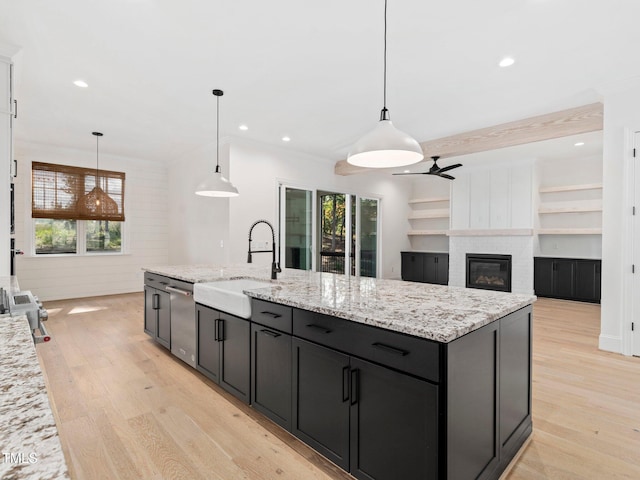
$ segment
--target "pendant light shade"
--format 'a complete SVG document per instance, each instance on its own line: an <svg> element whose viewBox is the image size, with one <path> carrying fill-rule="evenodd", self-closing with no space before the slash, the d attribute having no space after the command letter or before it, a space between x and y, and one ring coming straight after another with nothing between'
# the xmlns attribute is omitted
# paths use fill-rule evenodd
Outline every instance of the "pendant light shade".
<svg viewBox="0 0 640 480"><path fill-rule="evenodd" d="M421 161L424 157L422 149L417 141L407 134L399 130L392 124L386 104L386 84L387 20L387 0L385 0L384 9L384 69L383 106L378 124L373 130L363 136L352 148L347 157L347 162L353 165L361 167L380 168L396 167L413 164Z"/></svg>
<svg viewBox="0 0 640 480"><path fill-rule="evenodd" d="M215 89L211 92L216 96L217 105L216 112L216 168L214 173L198 185L195 192L197 195L211 197L234 197L239 195L237 188L227 179L222 176L219 164L219 99L223 94L222 90Z"/></svg>
<svg viewBox="0 0 640 480"><path fill-rule="evenodd" d="M96 175L95 186L91 191L80 198L77 203L77 210L82 218L87 218L103 220L107 220L115 218L120 220L120 215L117 204L100 186L99 171L98 140L103 134L99 132L92 132L92 135L96 136Z"/></svg>

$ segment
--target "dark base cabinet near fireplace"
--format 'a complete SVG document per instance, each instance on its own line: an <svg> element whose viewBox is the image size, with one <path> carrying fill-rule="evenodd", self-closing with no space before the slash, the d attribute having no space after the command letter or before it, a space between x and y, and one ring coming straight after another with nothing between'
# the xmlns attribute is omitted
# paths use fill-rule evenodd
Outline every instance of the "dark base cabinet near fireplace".
<svg viewBox="0 0 640 480"><path fill-rule="evenodd" d="M448 285L449 275L449 257L448 253L424 252L401 252L401 272L402 280L443 285Z"/></svg>
<svg viewBox="0 0 640 480"><path fill-rule="evenodd" d="M549 257L534 257L534 292L537 296L580 301L595 303L600 303L601 295L601 260L594 259L561 258Z"/></svg>

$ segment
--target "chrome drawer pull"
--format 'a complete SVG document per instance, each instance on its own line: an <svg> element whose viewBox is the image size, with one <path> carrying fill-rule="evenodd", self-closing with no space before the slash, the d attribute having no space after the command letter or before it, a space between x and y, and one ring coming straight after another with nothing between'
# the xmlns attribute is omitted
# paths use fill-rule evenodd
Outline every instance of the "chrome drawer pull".
<svg viewBox="0 0 640 480"><path fill-rule="evenodd" d="M165 289L167 291L180 294L186 296L192 296L192 292L175 287L171 286L166 286Z"/></svg>
<svg viewBox="0 0 640 480"><path fill-rule="evenodd" d="M373 347L386 352L401 356L405 356L409 354L409 352L405 350L400 349L380 343L377 342L372 344Z"/></svg>

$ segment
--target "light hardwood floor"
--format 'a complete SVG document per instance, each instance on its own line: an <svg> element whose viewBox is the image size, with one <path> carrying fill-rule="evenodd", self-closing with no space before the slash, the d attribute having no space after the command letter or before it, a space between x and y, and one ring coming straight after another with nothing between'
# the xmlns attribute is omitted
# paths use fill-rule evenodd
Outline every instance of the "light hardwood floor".
<svg viewBox="0 0 640 480"><path fill-rule="evenodd" d="M143 333L143 298L141 293L45 303L50 315L48 326L55 339L37 348L72 479L211 479L220 480L323 479L344 480L353 478L178 360ZM506 478L512 480L567 479L640 479L640 360L597 350L600 307L594 305L540 298L534 306L533 423L535 433Z"/></svg>

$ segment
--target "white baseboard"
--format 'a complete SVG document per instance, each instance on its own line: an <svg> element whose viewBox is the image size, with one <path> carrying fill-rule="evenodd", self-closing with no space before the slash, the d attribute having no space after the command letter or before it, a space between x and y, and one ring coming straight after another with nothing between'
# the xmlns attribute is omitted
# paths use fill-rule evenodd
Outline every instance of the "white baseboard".
<svg viewBox="0 0 640 480"><path fill-rule="evenodd" d="M599 337L599 348L602 350L618 353L623 353L622 344L622 337L616 336L601 334Z"/></svg>

